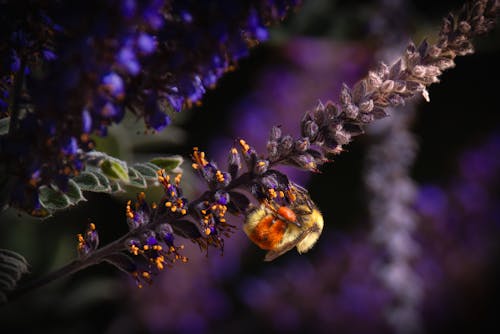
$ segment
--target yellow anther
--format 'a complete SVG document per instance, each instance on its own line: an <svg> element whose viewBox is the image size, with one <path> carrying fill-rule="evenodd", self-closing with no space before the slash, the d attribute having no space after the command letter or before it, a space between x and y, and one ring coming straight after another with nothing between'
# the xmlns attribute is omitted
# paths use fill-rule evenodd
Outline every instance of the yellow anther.
<svg viewBox="0 0 500 334"><path fill-rule="evenodd" d="M196 170L199 169L199 165L196 163L192 163L192 168Z"/></svg>
<svg viewBox="0 0 500 334"><path fill-rule="evenodd" d="M259 167L262 167L266 165L267 164L263 161L259 161L258 164Z"/></svg>
<svg viewBox="0 0 500 334"><path fill-rule="evenodd" d="M249 151L250 147L245 141L246 140L240 139L240 141L239 142L242 148L244 153L247 153Z"/></svg>
<svg viewBox="0 0 500 334"><path fill-rule="evenodd" d="M182 209L181 212L182 215L186 215L187 212L186 209Z"/></svg>
<svg viewBox="0 0 500 334"><path fill-rule="evenodd" d="M143 250L147 251L148 249L149 251L149 245L144 245L143 248Z"/></svg>
<svg viewBox="0 0 500 334"><path fill-rule="evenodd" d="M172 206L172 202L168 201L165 203L166 208L167 207L171 207Z"/></svg>
<svg viewBox="0 0 500 334"><path fill-rule="evenodd" d="M139 201L144 201L146 197L145 193L144 192L140 192L137 197Z"/></svg>
<svg viewBox="0 0 500 334"><path fill-rule="evenodd" d="M172 206L171 209L172 212L176 212L177 210L177 206Z"/></svg>
<svg viewBox="0 0 500 334"><path fill-rule="evenodd" d="M156 209L157 207L157 205L154 201L151 206L152 206L153 209Z"/></svg>
<svg viewBox="0 0 500 334"><path fill-rule="evenodd" d="M137 256L139 252L139 248L137 246L133 245L131 245L130 248L130 252L135 255Z"/></svg>
<svg viewBox="0 0 500 334"><path fill-rule="evenodd" d="M230 152L232 153L230 154L236 154L234 155L238 154L238 153L237 149L233 147Z"/></svg>
<svg viewBox="0 0 500 334"><path fill-rule="evenodd" d="M212 234L211 233L210 227L209 229L208 226L205 230L205 234L208 235Z"/></svg>
<svg viewBox="0 0 500 334"><path fill-rule="evenodd" d="M142 276L146 279L150 279L151 276L150 276L149 272L144 271L143 273L142 271Z"/></svg>
<svg viewBox="0 0 500 334"><path fill-rule="evenodd" d="M182 177L182 174L177 174L175 178L175 182L178 186L179 185Z"/></svg>
<svg viewBox="0 0 500 334"><path fill-rule="evenodd" d="M285 195L283 191L279 191L279 196L280 198L284 198L285 196Z"/></svg>

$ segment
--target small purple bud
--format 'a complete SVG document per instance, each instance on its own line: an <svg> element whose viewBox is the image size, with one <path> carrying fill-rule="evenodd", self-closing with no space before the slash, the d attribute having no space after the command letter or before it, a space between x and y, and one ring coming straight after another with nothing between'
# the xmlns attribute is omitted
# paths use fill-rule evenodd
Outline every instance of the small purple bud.
<svg viewBox="0 0 500 334"><path fill-rule="evenodd" d="M57 59L57 58L56 54L52 51L47 49L42 51L43 57L45 60L50 61Z"/></svg>
<svg viewBox="0 0 500 334"><path fill-rule="evenodd" d="M119 75L114 72L111 72L103 77L102 80L102 84L105 85L112 97L118 98L122 96L124 93L124 84L122 79Z"/></svg>
<svg viewBox="0 0 500 334"><path fill-rule="evenodd" d="M138 37L137 41L137 45L141 52L145 54L151 54L156 48L156 42L154 38L148 34L144 33L143 33Z"/></svg>
<svg viewBox="0 0 500 334"><path fill-rule="evenodd" d="M86 109L84 109L82 113L82 131L85 133L90 133L90 132L92 128L92 118L90 112Z"/></svg>
<svg viewBox="0 0 500 334"><path fill-rule="evenodd" d="M76 154L78 149L78 145L77 141L75 137L70 137L66 143L62 147L62 152L67 155L72 155Z"/></svg>
<svg viewBox="0 0 500 334"><path fill-rule="evenodd" d="M149 236L146 240L146 244L150 246L157 245L158 243L157 239L153 236Z"/></svg>
<svg viewBox="0 0 500 334"><path fill-rule="evenodd" d="M219 204L223 205L227 205L229 203L230 197L228 193L224 191L220 191L219 189L214 195L215 201Z"/></svg>
<svg viewBox="0 0 500 334"><path fill-rule="evenodd" d="M118 54L117 59L118 63L119 63L132 75L136 75L138 74L140 70L140 66L138 62L135 54L131 48L127 46L122 48Z"/></svg>

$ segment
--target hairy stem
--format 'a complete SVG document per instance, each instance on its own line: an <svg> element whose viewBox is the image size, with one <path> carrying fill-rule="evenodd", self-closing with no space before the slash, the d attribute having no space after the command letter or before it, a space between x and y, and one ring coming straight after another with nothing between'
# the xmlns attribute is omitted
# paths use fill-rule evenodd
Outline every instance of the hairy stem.
<svg viewBox="0 0 500 334"><path fill-rule="evenodd" d="M38 279L28 282L24 285L20 286L9 294L8 299L10 302L32 291L45 286L59 279L66 277L93 265L99 264L107 257L118 252L125 250L124 241L132 235L138 233L138 231L133 231L128 233L120 238L90 254L88 257L81 259L74 260L60 268Z"/></svg>

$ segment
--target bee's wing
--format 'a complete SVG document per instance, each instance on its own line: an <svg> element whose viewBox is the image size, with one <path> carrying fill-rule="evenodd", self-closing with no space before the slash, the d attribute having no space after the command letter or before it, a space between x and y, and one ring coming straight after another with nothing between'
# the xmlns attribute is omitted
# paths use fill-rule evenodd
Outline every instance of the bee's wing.
<svg viewBox="0 0 500 334"><path fill-rule="evenodd" d="M264 261L268 262L273 260L287 252L293 248L305 238L313 231L316 231L316 227L313 226L301 232L298 237L282 245L278 251L272 250L268 251L264 257Z"/></svg>
<svg viewBox="0 0 500 334"><path fill-rule="evenodd" d="M264 258L264 261L268 262L273 260L285 253L294 247L295 247L296 243L294 242L290 242L288 243L278 251L271 250L267 252Z"/></svg>

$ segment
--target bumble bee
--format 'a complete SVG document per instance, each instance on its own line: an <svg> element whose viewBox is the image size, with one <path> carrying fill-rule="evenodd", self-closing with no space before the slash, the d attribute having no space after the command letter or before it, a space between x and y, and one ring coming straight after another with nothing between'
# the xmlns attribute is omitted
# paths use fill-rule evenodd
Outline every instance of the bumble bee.
<svg viewBox="0 0 500 334"><path fill-rule="evenodd" d="M266 261L271 261L295 247L300 254L309 251L314 245L322 232L324 222L322 214L312 201L307 191L297 185L293 185L291 188L292 199L289 205L280 205L273 201L265 201L258 206L250 209L246 216L243 228L249 239L262 249L268 251L264 259Z"/></svg>

